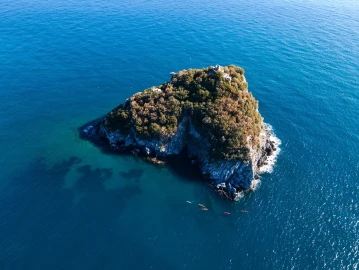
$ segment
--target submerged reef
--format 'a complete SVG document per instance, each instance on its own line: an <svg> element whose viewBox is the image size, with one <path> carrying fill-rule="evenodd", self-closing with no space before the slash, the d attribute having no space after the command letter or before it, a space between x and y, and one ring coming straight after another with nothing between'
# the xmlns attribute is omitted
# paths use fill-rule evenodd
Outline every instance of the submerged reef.
<svg viewBox="0 0 359 270"><path fill-rule="evenodd" d="M238 199L244 190L253 189L258 182L259 176L269 161L273 161L278 152L278 140L273 136L270 126L264 123L263 119L258 110L258 102L248 90L248 86L242 68L232 65L222 67L217 65L206 68L183 70L177 73L172 72L170 81L135 94L103 117L86 125L81 128L81 135L90 140L99 138L107 142L113 150L118 151L125 150L140 155L146 156L148 160L161 164L165 162L169 156L178 155L185 150L194 165L198 166L205 179L223 196L230 199Z"/></svg>

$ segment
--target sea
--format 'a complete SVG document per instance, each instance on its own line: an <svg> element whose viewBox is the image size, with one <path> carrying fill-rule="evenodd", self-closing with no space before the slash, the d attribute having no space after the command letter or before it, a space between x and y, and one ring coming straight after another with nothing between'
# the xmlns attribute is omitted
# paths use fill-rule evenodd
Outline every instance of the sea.
<svg viewBox="0 0 359 270"><path fill-rule="evenodd" d="M359 2L355 0L222 0L215 1L117 0L0 0L0 270L30 270L185 269L358 269L359 257ZM271 168L261 175L260 183L255 191L248 192L237 202L223 200L201 179L198 170L184 161L163 167L153 165L138 157L106 151L79 137L79 127L103 115L135 93L170 80L170 73L189 68L201 68L217 64L224 65L233 64L243 67L250 91L259 102L259 111L281 141L280 152ZM209 211L203 211L199 204L204 204Z"/></svg>

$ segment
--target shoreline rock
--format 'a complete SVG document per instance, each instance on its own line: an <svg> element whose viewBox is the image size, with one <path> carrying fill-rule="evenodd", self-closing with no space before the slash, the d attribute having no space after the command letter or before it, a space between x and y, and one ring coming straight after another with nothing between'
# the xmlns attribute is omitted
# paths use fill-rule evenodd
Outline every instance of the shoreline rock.
<svg viewBox="0 0 359 270"><path fill-rule="evenodd" d="M255 190L258 183L259 175L263 173L259 169L265 165L269 157L278 154L280 142L276 142L271 139L274 136L270 125L265 125L262 144L260 151L250 153L252 158L250 162L246 163L239 160L210 160L206 155L205 151L201 150L201 137L198 136L192 126L188 128L192 130L190 139L184 139L186 127L185 124L191 121L186 119L181 123L177 133L172 138L168 143L158 140L142 140L137 138L134 131L127 135L122 134L118 131L114 132L109 132L103 124L103 117L80 128L81 137L90 141L95 142L101 140L110 146L113 151L125 151L129 153L145 157L147 161L159 165L165 165L168 156L179 155L186 146L188 153L188 158L192 160L192 164L200 169L204 178L209 181L210 186L214 188L218 194L227 199L238 200L246 190Z"/></svg>

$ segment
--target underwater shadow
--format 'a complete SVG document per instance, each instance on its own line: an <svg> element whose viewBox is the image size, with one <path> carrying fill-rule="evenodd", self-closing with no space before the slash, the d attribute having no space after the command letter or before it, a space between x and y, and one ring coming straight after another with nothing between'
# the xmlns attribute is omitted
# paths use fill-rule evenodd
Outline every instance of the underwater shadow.
<svg viewBox="0 0 359 270"><path fill-rule="evenodd" d="M127 171L122 171L118 173L119 176L125 179L132 180L134 179L136 183L139 183L144 172L144 170L142 169L131 169Z"/></svg>
<svg viewBox="0 0 359 270"><path fill-rule="evenodd" d="M32 269L32 265L39 269L115 269L121 266L125 268L138 263L137 254L141 256L141 264L145 269L145 265L155 265L159 263L165 267L161 269L173 269L174 266L149 248L132 240L131 231L124 230L119 222L130 205L129 201L142 193L140 186L133 184L111 190L105 189L104 182L114 176L111 168L97 168L83 163L79 157L71 157L60 161L49 168L46 164L46 158L37 159L9 179L9 183L0 194L0 266L2 270L23 269ZM72 169L77 171L72 188L65 188L65 178Z"/></svg>

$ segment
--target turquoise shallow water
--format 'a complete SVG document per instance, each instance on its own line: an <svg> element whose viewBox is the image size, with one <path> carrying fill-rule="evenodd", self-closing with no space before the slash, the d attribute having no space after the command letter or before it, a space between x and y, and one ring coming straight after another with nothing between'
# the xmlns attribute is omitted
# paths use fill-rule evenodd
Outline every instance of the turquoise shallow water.
<svg viewBox="0 0 359 270"><path fill-rule="evenodd" d="M158 1L38 1L34 2L5 0L0 2L0 163L0 269L318 269L356 269L359 261L358 246L359 202L359 90L359 4L354 1L270 1L266 0L201 2L190 0L178 2ZM260 111L282 142L280 155L272 173L263 175L260 187L236 203L224 202L210 189L198 180L197 173L184 164L178 169L158 168L133 157L104 153L78 136L78 127L102 115L134 93L169 79L169 72L192 67L205 67L217 63L224 65L232 63L245 67L249 89L259 101ZM198 203L205 204L210 211L199 211ZM223 211L231 211L231 216L224 216Z"/></svg>

